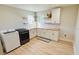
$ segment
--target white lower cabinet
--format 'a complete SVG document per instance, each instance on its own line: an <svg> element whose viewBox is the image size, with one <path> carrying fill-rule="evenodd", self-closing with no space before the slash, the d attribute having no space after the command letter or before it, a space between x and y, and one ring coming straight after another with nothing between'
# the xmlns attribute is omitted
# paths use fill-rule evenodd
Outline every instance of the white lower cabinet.
<svg viewBox="0 0 79 59"><path fill-rule="evenodd" d="M41 29L37 29L37 36L41 36L40 37L44 36L44 31Z"/></svg>
<svg viewBox="0 0 79 59"><path fill-rule="evenodd" d="M58 41L59 37L59 31L57 30L58 31L51 30L43 29L37 28L39 29L32 29L28 32L30 32L30 39L36 36L38 36L49 39L53 40Z"/></svg>
<svg viewBox="0 0 79 59"><path fill-rule="evenodd" d="M50 40L51 39L57 41L58 41L59 37L59 31L55 31L51 32Z"/></svg>
<svg viewBox="0 0 79 59"><path fill-rule="evenodd" d="M49 39L53 40L58 41L59 35L59 31L48 30L44 29L37 29L37 36L43 37Z"/></svg>
<svg viewBox="0 0 79 59"><path fill-rule="evenodd" d="M29 30L30 39L31 39L36 36L36 29L33 29Z"/></svg>

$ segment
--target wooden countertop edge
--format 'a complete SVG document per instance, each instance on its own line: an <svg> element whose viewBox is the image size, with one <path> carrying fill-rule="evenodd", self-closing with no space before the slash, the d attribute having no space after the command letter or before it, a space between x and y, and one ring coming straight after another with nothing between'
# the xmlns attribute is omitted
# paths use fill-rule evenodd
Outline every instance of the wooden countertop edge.
<svg viewBox="0 0 79 59"><path fill-rule="evenodd" d="M52 28L54 29L42 28L32 28L28 30L37 29L43 29L48 30L59 31L61 29Z"/></svg>
<svg viewBox="0 0 79 59"><path fill-rule="evenodd" d="M52 28L54 29L42 28L36 28L39 29L43 29L48 30L59 31L61 29Z"/></svg>

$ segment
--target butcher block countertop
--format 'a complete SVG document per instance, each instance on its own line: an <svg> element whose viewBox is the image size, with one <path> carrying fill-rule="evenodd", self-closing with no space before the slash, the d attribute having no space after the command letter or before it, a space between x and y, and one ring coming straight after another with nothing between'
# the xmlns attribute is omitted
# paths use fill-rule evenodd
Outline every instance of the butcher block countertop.
<svg viewBox="0 0 79 59"><path fill-rule="evenodd" d="M37 29L49 30L57 31L61 30L58 28L28 28L28 30Z"/></svg>
<svg viewBox="0 0 79 59"><path fill-rule="evenodd" d="M57 28L36 28L39 29L43 29L48 30L59 31L61 29Z"/></svg>

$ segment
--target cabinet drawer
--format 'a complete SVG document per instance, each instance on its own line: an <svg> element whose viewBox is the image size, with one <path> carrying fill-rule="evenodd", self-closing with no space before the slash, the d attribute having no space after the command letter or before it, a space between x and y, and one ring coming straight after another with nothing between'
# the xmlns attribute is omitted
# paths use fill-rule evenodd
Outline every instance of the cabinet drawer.
<svg viewBox="0 0 79 59"><path fill-rule="evenodd" d="M30 39L36 36L36 29L32 29L29 31Z"/></svg>

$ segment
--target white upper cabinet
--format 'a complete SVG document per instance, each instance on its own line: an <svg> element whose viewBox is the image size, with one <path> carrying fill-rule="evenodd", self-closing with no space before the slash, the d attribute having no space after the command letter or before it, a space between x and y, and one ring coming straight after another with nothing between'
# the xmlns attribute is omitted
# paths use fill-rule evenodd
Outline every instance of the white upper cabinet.
<svg viewBox="0 0 79 59"><path fill-rule="evenodd" d="M60 24L60 8L54 8L52 9L47 11L47 12L46 16L44 20L45 20L45 23L51 23L56 24ZM44 14L45 14L45 13L44 12ZM47 15L48 15L48 16L47 17Z"/></svg>
<svg viewBox="0 0 79 59"><path fill-rule="evenodd" d="M59 24L60 22L60 8L54 8L56 9L52 9L52 22L55 23Z"/></svg>

